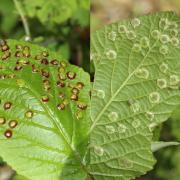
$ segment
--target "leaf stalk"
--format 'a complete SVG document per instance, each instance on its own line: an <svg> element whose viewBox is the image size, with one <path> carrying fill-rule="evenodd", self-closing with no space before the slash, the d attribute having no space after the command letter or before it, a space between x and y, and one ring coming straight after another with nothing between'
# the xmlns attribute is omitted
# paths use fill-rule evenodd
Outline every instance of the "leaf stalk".
<svg viewBox="0 0 180 180"><path fill-rule="evenodd" d="M25 41L31 41L31 35L29 26L26 16L25 16L20 3L18 0L13 0L16 8L20 16L24 27L25 33L26 34Z"/></svg>

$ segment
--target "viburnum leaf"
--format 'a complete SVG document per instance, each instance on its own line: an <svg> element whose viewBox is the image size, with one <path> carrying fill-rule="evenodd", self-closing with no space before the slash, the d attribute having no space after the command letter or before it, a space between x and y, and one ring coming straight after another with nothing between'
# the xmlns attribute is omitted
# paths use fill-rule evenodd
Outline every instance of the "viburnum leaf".
<svg viewBox="0 0 180 180"><path fill-rule="evenodd" d="M179 85L180 63L180 44L179 40L180 36L179 31L180 25L179 16L172 12L163 12L123 21L106 26L93 34L91 40L91 59L94 63L95 67L95 77L92 94L91 107L91 113L92 125L89 132L90 136L90 164L89 169L91 175L97 180L122 180L133 179L138 176L144 174L152 168L155 162L151 149L152 136L153 130L158 125L168 119L172 112L180 103Z"/></svg>
<svg viewBox="0 0 180 180"><path fill-rule="evenodd" d="M87 175L85 168L83 157L86 150L88 139L87 134L89 127L89 94L90 84L89 75L80 68L65 62L61 56L42 47L28 43L19 41L12 40L2 41L0 43L0 154L4 160L15 170L20 174L26 178L35 180L66 179L84 179Z"/></svg>

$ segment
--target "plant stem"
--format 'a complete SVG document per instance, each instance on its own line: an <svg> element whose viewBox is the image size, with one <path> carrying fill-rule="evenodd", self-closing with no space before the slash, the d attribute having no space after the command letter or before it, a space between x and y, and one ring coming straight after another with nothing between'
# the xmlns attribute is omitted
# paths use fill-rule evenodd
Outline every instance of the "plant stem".
<svg viewBox="0 0 180 180"><path fill-rule="evenodd" d="M27 19L24 14L23 10L22 10L20 2L17 0L13 0L17 10L21 18L24 28L26 36L25 39L25 40L29 41L27 40L31 40L31 35L28 23Z"/></svg>

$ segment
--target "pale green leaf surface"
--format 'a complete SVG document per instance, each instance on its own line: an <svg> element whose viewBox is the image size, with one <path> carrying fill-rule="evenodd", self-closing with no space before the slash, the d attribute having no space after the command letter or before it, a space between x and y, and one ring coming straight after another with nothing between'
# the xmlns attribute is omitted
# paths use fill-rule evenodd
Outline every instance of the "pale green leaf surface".
<svg viewBox="0 0 180 180"><path fill-rule="evenodd" d="M7 43L10 49L4 52L0 51L0 78L0 117L6 119L6 124L0 124L0 154L7 163L20 174L30 179L36 180L45 179L49 180L64 179L83 179L86 177L86 173L83 167L82 163L87 143L87 133L89 126L89 114L88 109L81 110L77 105L82 103L88 106L89 100L89 91L90 87L89 75L82 70L82 69L66 63L65 67L63 68L64 61L61 55L51 52L42 47L19 41L12 40L8 40ZM67 79L62 81L65 83L65 87L61 87L56 84L59 79L59 68L61 68L61 75L65 75L67 78L67 72L72 72L76 73L76 77L72 79L66 78ZM79 90L78 101L72 101L70 97L72 88L75 87L77 82L82 82L85 86ZM22 53L28 53L21 50L25 47L30 47L30 57L26 57ZM9 127L10 120L16 120L18 123L17 127L13 128L13 129ZM4 134L7 129L12 131L12 138L6 138ZM65 110L60 110L56 107L60 103L65 103ZM12 53L10 57L2 61L2 57L9 52ZM4 108L4 107L7 102L13 103L9 110ZM15 70L18 60L22 68L21 70ZM44 77L41 73L42 70L49 74L49 77ZM29 117L25 114L29 111L33 112L33 116ZM43 96L48 96L49 100L46 102L42 100ZM48 52L49 56L45 57L42 56L42 52ZM49 64L42 64L42 59L48 60ZM59 65L53 65L51 62L56 59ZM32 66L36 66L37 72L32 72ZM20 52L20 57L15 56L16 52ZM40 59L36 60L35 55L40 55ZM16 48L17 44L22 47L18 50ZM64 94L63 98L59 94Z"/></svg>
<svg viewBox="0 0 180 180"><path fill-rule="evenodd" d="M91 59L95 65L95 77L92 95L91 108L91 113L92 125L90 131L90 173L96 180L114 180L121 179L123 180L132 179L143 174L152 169L155 162L151 149L152 132L155 127L167 119L180 102L179 91L179 84L180 64L179 60L180 56L180 46L179 42L180 36L179 31L180 25L179 16L171 12L165 12L141 17L133 20L127 20L109 25L97 31L92 35L91 42ZM161 40L152 35L152 30L158 30L160 34ZM160 53L160 49L165 45L167 52L166 54ZM161 23L164 18L169 26L164 28ZM142 38L145 38L147 44L144 45ZM141 49L133 48L134 44L138 44L134 47L141 47ZM126 28L126 32L122 32L122 27ZM166 36L170 41L164 44L166 40ZM175 31L175 35L172 36L172 31ZM173 38L175 39L176 43L172 42ZM176 81L172 80L175 75ZM163 34L167 34L164 38ZM133 34L136 36L129 36Z"/></svg>

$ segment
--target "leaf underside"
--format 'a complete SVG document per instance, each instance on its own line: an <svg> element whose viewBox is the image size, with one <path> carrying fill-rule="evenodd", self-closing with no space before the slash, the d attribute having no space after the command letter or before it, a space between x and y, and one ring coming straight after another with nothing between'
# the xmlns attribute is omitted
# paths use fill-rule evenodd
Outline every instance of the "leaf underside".
<svg viewBox="0 0 180 180"><path fill-rule="evenodd" d="M82 179L86 178L86 173L81 162L85 152L87 144L87 133L89 126L89 114L88 110L90 82L89 75L80 68L74 66L64 61L62 57L42 47L19 41L11 40L1 41L0 60L0 154L7 163L20 174L30 179L36 180L43 179L51 180L62 179L72 179L71 177Z"/></svg>
<svg viewBox="0 0 180 180"><path fill-rule="evenodd" d="M179 42L180 38L179 30L180 26L179 16L172 12L164 12L150 15L149 15L108 25L94 33L91 38L91 59L95 66L95 78L93 88L91 104L91 115L92 125L89 132L90 136L90 163L89 170L91 175L97 180L121 180L125 180L132 179L143 174L152 169L155 162L151 149L151 145L153 129L168 118L180 102L179 92L180 56L180 46Z"/></svg>

